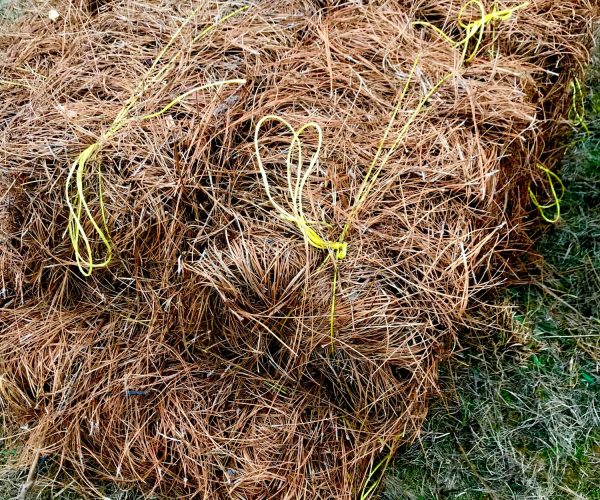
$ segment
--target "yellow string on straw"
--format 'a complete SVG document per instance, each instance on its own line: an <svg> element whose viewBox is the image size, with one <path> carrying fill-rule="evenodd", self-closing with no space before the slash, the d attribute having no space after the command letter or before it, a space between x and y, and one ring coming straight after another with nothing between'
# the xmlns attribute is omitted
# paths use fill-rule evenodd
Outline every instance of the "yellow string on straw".
<svg viewBox="0 0 600 500"><path fill-rule="evenodd" d="M302 199L304 189L309 177L318 165L318 159L323 141L323 134L321 126L314 122L307 123L296 130L288 121L275 115L268 115L260 119L255 129L254 143L258 166L269 201L281 218L296 225L309 244L318 249L333 251L337 259L343 259L347 252L347 244L343 242L331 241L326 239L310 226L310 222L304 216ZM260 151L259 140L260 129L265 122L275 121L283 124L288 128L292 136L286 160L286 172L288 191L288 210L275 201L271 193L270 186ZM317 147L310 160L308 168L303 172L302 141L301 136L307 129L313 129L317 132L318 138ZM296 182L292 182L292 172L295 168L296 172ZM294 159L295 151L297 159L294 166Z"/></svg>
<svg viewBox="0 0 600 500"><path fill-rule="evenodd" d="M343 241L328 240L311 227L311 223L304 216L302 199L304 189L309 177L317 167L319 156L323 141L323 134L321 126L315 122L309 122L296 129L284 118L273 115L267 115L258 122L255 128L254 143L258 166L267 196L271 204L282 219L296 225L308 244L318 249L332 252L335 256L330 325L332 342L334 333L335 295L335 290L337 286L338 271L337 260L345 259L347 252L347 243ZM270 121L275 121L281 123L291 132L292 136L286 159L286 173L288 192L288 210L275 201L271 193L270 185L260 151L259 136L262 125ZM307 169L303 173L303 160L302 151L303 145L301 137L303 133L310 129L315 129L318 137L316 149L311 158ZM292 172L295 168L296 172L296 182L292 182ZM296 163L294 166L294 157L296 151Z"/></svg>
<svg viewBox="0 0 600 500"><path fill-rule="evenodd" d="M572 94L572 101L571 108L568 116L574 127L581 127L584 131L587 138L591 135L585 117L585 99L581 84L578 78L574 78L570 83L570 86Z"/></svg>
<svg viewBox="0 0 600 500"><path fill-rule="evenodd" d="M561 203L566 191L565 187L560 177L542 164L540 163L536 166L546 174L549 184L550 192L554 201L550 204L542 205L539 201L530 186L529 189L529 194L533 204L538 208L541 216L546 222L555 223L560 219L561 211ZM555 212L554 217L547 217L546 211L554 208ZM560 187L560 194L557 193L556 187L553 181L556 181Z"/></svg>
<svg viewBox="0 0 600 500"><path fill-rule="evenodd" d="M515 12L528 6L529 1L510 9L498 10L495 6L491 13L486 13L484 4L479 0L470 0L462 6L458 16L458 26L466 32L464 38L457 42L453 40L440 29L428 22L419 21L412 24L430 27L453 47L463 46L461 57L461 63L467 63L473 60L479 52L485 31L486 25L498 21L508 20ZM397 139L387 153L378 169L372 174L376 163L380 155L393 121L398 112L407 88L406 85L401 98L393 114L374 159L360 188L358 196L350 217L342 232L341 241L345 238L353 219L366 199L374 183L385 164L405 135L427 101L452 74L448 74L440 80L422 100L400 132ZM393 447L388 444L389 452L374 468L371 463L371 469L360 494L360 500L366 500L370 498L378 487L393 457ZM559 214L561 197L556 196L552 176L558 180L564 193L564 186L557 176L541 165L539 166L546 172L550 180L551 189L556 201L555 205L544 207L538 204L542 209L557 206ZM472 4L478 7L482 17L476 21L469 23L463 21L466 11ZM476 36L476 42L471 52L468 52L471 41ZM411 79L418 61L418 59L412 69L408 81ZM530 189L530 194L534 200L536 198Z"/></svg>
<svg viewBox="0 0 600 500"><path fill-rule="evenodd" d="M538 164L538 167L546 174L548 181L553 201L549 204L541 205L530 186L529 192L532 202L538 209L542 218L549 223L555 223L560 219L561 211L561 203L565 193L566 189L560 177L542 164ZM571 107L569 111L568 117L571 122L573 127L581 127L585 133L584 140L591 135L585 117L585 100L583 91L579 79L575 77L570 83L572 98ZM555 209L554 217L547 217L546 210ZM560 188L560 194L557 193L554 182L556 180ZM572 144L575 144L580 141L576 141Z"/></svg>
<svg viewBox="0 0 600 500"><path fill-rule="evenodd" d="M424 21L419 21L413 22L413 25L426 27L430 28L453 47L458 48L462 46L461 62L471 62L477 55L482 44L486 26L494 22L503 21L510 19L514 13L529 6L530 2L528 1L514 7L500 10L495 5L491 12L487 13L484 3L480 0L469 0L460 9L457 19L457 24L464 32L464 38L459 41L455 41L442 30L431 23ZM469 23L464 21L467 14L467 9L473 5L478 9L480 14L480 18ZM469 53L469 46L472 40L476 40L473 49Z"/></svg>
<svg viewBox="0 0 600 500"><path fill-rule="evenodd" d="M419 61L418 58L413 65L396 106L373 159L362 182L349 217L337 241L327 239L311 227L311 223L304 217L302 195L308 179L318 164L318 159L323 141L323 134L321 126L315 122L309 122L296 129L284 119L275 115L268 115L259 120L255 128L254 143L258 166L268 199L280 218L296 225L308 243L315 248L332 252L335 256L330 315L330 334L332 355L334 351L336 291L339 273L337 261L346 257L348 244L345 240L352 222L364 204L378 176L430 98L451 75L445 76L423 97L399 132L393 144L382 158L384 147L403 102ZM289 209L284 208L274 200L260 151L259 138L261 127L267 121L277 121L286 126L292 135L286 160L286 171ZM301 136L308 129L316 130L318 136L317 147L310 160L308 168L303 172L302 141ZM292 172L296 168L296 182L292 182ZM297 159L294 165L295 154Z"/></svg>
<svg viewBox="0 0 600 500"><path fill-rule="evenodd" d="M171 69L182 54L182 50L178 51L160 70L155 71L162 58L181 33L184 28L199 12L199 6L183 22L157 56L119 112L106 132L101 135L99 140L89 146L80 153L69 169L65 185L65 197L69 212L68 232L74 252L77 266L84 276L90 276L94 270L108 266L112 259L113 251L109 233L107 218L102 189L102 178L99 166L96 174L98 178L98 199L101 222L97 221L92 213L85 196L84 183L88 162L95 160L102 146L124 127L133 121L142 121L160 116L195 92L210 88L233 84L245 84L245 79L234 79L210 83L196 87L182 94L171 101L159 111L138 117L131 117L131 111L145 92L156 83ZM105 248L106 253L103 259L97 260L93 255L91 239L84 227L82 216L86 218L97 238ZM207 27L192 39L192 43L197 42L217 26L232 17L248 9L247 6L236 10Z"/></svg>

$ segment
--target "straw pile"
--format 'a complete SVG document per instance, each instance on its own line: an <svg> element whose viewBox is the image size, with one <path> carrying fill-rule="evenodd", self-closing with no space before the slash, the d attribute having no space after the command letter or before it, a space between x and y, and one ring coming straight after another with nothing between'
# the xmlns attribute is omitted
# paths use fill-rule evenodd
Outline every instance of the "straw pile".
<svg viewBox="0 0 600 500"><path fill-rule="evenodd" d="M416 436L436 385L436 365L455 343L472 310L515 269L515 251L527 248L529 221L540 219L528 200L530 183L541 201L548 202L548 182L538 163L554 168L562 153L556 139L569 128L570 85L586 65L597 4L591 0L533 0L509 16L484 23L482 44L469 43L470 61L423 20L458 41L466 34L459 22L480 19L479 4L447 0L393 0L344 2L308 0L256 1L192 44L197 32L242 4L238 2L204 2L175 40L171 37L193 10L183 3L117 0L64 3L55 7L60 16L55 22L39 12L3 29L0 39L1 100L0 105L0 266L1 272L0 347L2 411L25 443L20 463L28 464L41 455L75 476L91 492L98 480L108 479L170 497L323 499L365 497L377 484L387 456ZM112 260L84 277L69 239L65 181L76 155L98 140L102 148L82 175L83 193L97 222L105 210ZM284 219L273 203L293 212L286 167L292 133L275 120L264 122L257 135L258 156L253 141L257 122L268 114L284 118L296 129L311 121L323 128L322 148L314 127L302 134L303 170L319 154L302 190L302 214L323 241L336 242L348 221L346 257L310 244L299 223ZM175 59L135 104L131 117L149 115L197 85L231 79L247 80L192 93L156 119L130 119L109 141L103 135L159 52L171 41L165 60ZM380 150L391 154L360 204L360 190L389 122L392 127ZM106 258L107 250L88 218L80 216L96 262ZM498 10L522 4L508 0L498 3ZM303 174L292 167L291 188ZM266 185L258 168L259 155L265 165ZM390 121L406 86L397 118ZM415 111L439 82L420 112Z"/></svg>

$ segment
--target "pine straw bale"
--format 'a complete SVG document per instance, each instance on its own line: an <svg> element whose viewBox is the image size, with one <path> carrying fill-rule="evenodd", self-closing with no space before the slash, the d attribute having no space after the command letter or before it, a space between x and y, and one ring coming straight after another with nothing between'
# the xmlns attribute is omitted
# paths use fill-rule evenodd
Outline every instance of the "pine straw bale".
<svg viewBox="0 0 600 500"><path fill-rule="evenodd" d="M511 19L490 26L477 57L465 66L458 51L413 21L428 20L458 38L456 19L462 3L452 0L352 2L261 1L216 28L202 42L191 44L194 32L234 6L206 3L168 53L183 56L140 101L135 116L155 112L179 94L202 83L244 77L247 84L199 92L155 120L133 120L103 147L86 176L86 197L98 213L97 174L101 171L114 257L109 266L85 278L78 272L68 237L64 187L67 171L79 152L101 136L154 58L191 10L178 2L63 3L57 23L33 14L3 30L0 41L3 100L0 104L1 184L12 201L1 205L3 306L0 310L1 401L9 421L28 430L21 460L25 465L36 449L73 473L90 492L99 478L139 485L149 492L205 498L350 498L358 495L378 457L416 436L436 385L437 363L447 354L485 292L499 287L516 267L514 254L528 246L528 188L532 178L543 182L538 161L554 166L562 153L556 139L564 133L571 100L568 84L586 65L597 3L584 0L535 0ZM329 336L334 258L308 245L295 225L279 218L266 195L252 141L257 121L268 114L283 116L296 127L313 120L323 126L324 138L317 171L309 179L304 194L305 215L329 240L336 240L350 215L362 181L417 56L418 63L405 100L384 149L388 149L425 93L450 71L454 75L433 95L380 175L348 232L348 256L339 261L333 355ZM273 197L286 204L285 158L291 135L273 123L263 126L259 141ZM316 150L315 134L304 137L305 157Z"/></svg>

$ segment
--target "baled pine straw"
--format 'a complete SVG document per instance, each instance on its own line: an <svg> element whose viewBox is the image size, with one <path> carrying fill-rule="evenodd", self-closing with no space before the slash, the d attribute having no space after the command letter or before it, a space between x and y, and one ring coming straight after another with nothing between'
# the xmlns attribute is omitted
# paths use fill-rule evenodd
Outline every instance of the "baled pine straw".
<svg viewBox="0 0 600 500"><path fill-rule="evenodd" d="M69 238L65 183L71 165L82 151L101 138L156 57L195 7L179 2L122 1L57 3L58 20L33 12L15 24L3 25L0 40L0 242L0 347L2 412L24 444L19 461L26 467L37 453L76 479L81 489L95 496L98 481L106 479L167 497L316 499L364 497L376 487L387 456L416 437L436 387L437 365L460 340L459 333L488 293L515 276L534 224L542 219L529 198L529 187L544 205L552 201L541 164L554 171L563 151L559 140L569 130L573 80L581 81L597 10L596 0L533 0L506 19L485 23L481 44L470 62L430 26L436 26L455 41L465 35L458 22L464 3L454 0L384 0L371 2L257 1L192 44L197 32L244 4L205 2L165 55L176 60L141 96L130 116L147 117L194 87L217 81L246 80L246 84L220 86L192 94L155 119L129 121L103 145L83 176L85 200L96 218L105 210L112 257L106 265L83 277ZM269 114L284 118L295 130L312 121L323 131L322 146L301 190L303 219L325 241L336 242L350 218L344 258L310 244L297 220L284 220L269 199L256 157L255 125ZM285 160L293 138L287 128L273 120L264 122L257 139L271 196L281 206L291 207ZM389 123L393 123L380 151L388 154L404 126L406 130L357 208L362 183ZM318 150L316 128L302 134L303 169ZM80 219L101 262L107 249L86 218ZM461 14L477 20L476 1ZM395 120L390 122L404 87L407 91ZM505 0L500 7L511 8L523 3ZM291 167L291 186L297 185L297 171ZM481 3L491 13L495 2Z"/></svg>

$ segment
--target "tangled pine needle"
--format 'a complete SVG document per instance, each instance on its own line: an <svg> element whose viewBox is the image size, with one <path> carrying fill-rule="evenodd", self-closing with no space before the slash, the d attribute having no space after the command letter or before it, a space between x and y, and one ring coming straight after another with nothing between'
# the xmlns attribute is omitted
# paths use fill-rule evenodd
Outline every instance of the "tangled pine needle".
<svg viewBox="0 0 600 500"><path fill-rule="evenodd" d="M7 427L22 441L17 465L29 470L35 456L45 457L47 471L59 481L67 475L83 495L98 496L98 483L107 480L166 497L320 499L371 498L381 490L383 474L400 446L416 438L436 388L437 366L459 341L462 329L473 324L472 311L519 270L515 253L528 250L532 225L540 222L535 200L552 220L556 209L542 196L561 196L556 167L563 152L559 146L580 95L570 84L582 81L598 5L588 0L475 1L389 0L348 4L313 0L259 1L242 10L212 1L191 14L183 4L116 1L57 5L59 23L34 13L0 30L0 82L5 98L0 104L0 398ZM87 151L83 169L72 159ZM104 131L119 116L109 141ZM218 92L197 92L212 85Z"/></svg>

